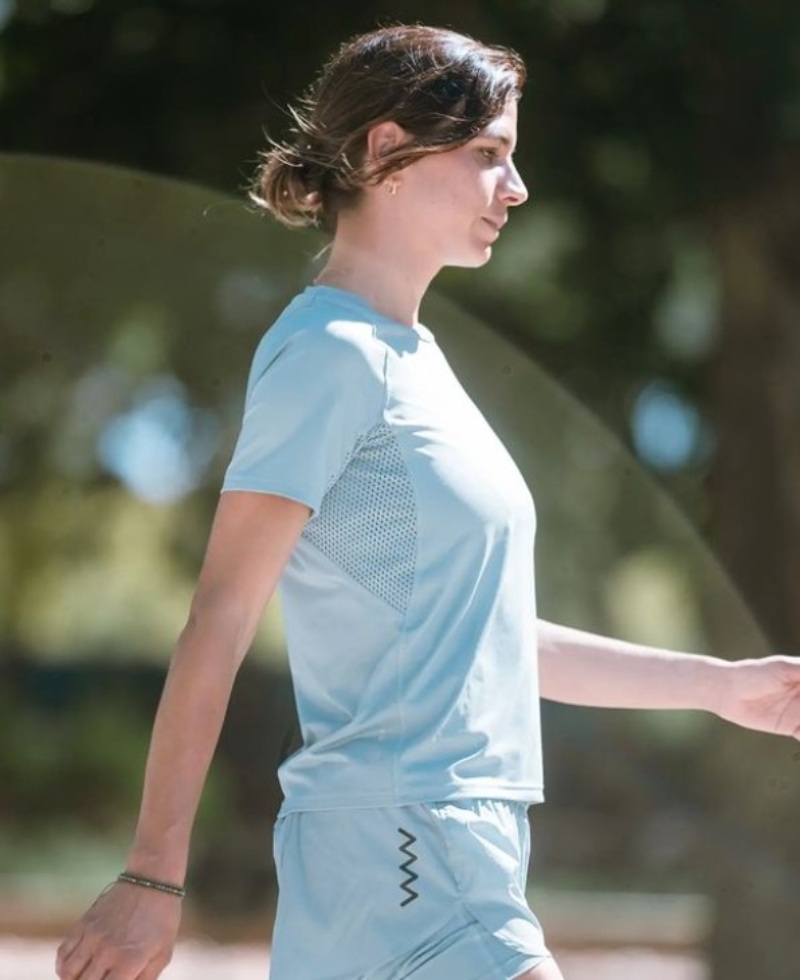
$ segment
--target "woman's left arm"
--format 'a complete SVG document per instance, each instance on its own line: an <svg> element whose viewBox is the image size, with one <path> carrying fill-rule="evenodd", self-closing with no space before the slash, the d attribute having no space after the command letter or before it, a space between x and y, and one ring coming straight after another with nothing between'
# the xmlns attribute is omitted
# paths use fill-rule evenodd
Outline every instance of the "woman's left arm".
<svg viewBox="0 0 800 980"><path fill-rule="evenodd" d="M800 658L777 656L735 661L635 644L540 620L538 624L540 693L543 698L576 705L617 708L706 710L737 724L760 731L800 738Z"/></svg>

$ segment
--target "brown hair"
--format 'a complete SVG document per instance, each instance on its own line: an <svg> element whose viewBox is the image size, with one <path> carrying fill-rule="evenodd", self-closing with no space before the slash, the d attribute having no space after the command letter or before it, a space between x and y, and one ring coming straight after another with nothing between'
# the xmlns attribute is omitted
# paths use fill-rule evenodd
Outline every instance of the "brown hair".
<svg viewBox="0 0 800 980"><path fill-rule="evenodd" d="M340 46L296 105L288 107L293 123L286 142L272 142L263 154L250 195L252 200L286 225L297 227L313 225L334 226L337 210L355 203L366 183L379 182L423 155L464 145L502 112L510 98L519 98L525 79L525 67L519 55L509 48L486 45L455 31L419 25L384 27L356 37ZM364 165L367 132L377 123L393 120L409 134L410 140L372 166Z"/></svg>

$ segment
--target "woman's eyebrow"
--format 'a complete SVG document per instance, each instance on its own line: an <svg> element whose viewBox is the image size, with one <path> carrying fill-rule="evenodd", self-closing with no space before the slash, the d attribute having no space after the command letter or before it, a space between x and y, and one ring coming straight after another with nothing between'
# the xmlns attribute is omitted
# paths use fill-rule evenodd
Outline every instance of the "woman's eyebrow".
<svg viewBox="0 0 800 980"><path fill-rule="evenodd" d="M514 141L510 135L503 131L500 132L487 129L480 133L478 138L490 139L498 142L511 151L514 147Z"/></svg>

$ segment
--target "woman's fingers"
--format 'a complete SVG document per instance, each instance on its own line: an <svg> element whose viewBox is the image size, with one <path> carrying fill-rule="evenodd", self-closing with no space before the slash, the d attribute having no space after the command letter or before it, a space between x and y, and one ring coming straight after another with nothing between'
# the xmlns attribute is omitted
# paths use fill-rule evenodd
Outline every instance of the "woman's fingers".
<svg viewBox="0 0 800 980"><path fill-rule="evenodd" d="M73 951L75 950L79 941L80 937L75 937L69 936L62 941L57 948L56 955L56 973L59 978L65 977L66 964Z"/></svg>
<svg viewBox="0 0 800 980"><path fill-rule="evenodd" d="M134 980L136 973L116 970L114 951L103 947L99 941L94 941L84 933L80 942L58 964L58 975L61 980L104 980L113 976L113 980Z"/></svg>
<svg viewBox="0 0 800 980"><path fill-rule="evenodd" d="M88 943L84 942L74 950L66 960L58 966L60 980L157 980L170 960L167 955L156 957L144 964L140 958L118 949L98 947L92 950Z"/></svg>
<svg viewBox="0 0 800 980"><path fill-rule="evenodd" d="M113 973L109 970L107 964L100 960L92 959L84 968L82 972L77 975L76 980L110 980L113 976L113 980L117 980L117 976L115 972ZM120 974L118 980L124 980Z"/></svg>
<svg viewBox="0 0 800 980"><path fill-rule="evenodd" d="M159 980L162 973L168 964L169 960L164 961L166 962L152 964L148 967L136 977L136 980Z"/></svg>
<svg viewBox="0 0 800 980"><path fill-rule="evenodd" d="M68 936L58 947L56 958L56 972L60 980L84 980L81 973L91 958L91 949L87 938L81 930L75 934Z"/></svg>

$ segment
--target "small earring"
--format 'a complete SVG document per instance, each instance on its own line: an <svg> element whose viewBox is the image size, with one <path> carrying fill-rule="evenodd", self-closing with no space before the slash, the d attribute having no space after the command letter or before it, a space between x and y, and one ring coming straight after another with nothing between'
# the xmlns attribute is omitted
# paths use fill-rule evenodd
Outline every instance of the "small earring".
<svg viewBox="0 0 800 980"><path fill-rule="evenodd" d="M387 181L387 188L391 196L395 196L398 190L399 182L395 180L390 180L392 181Z"/></svg>

